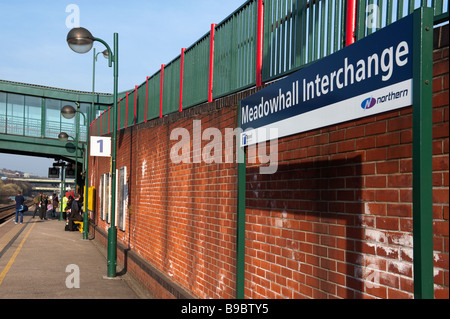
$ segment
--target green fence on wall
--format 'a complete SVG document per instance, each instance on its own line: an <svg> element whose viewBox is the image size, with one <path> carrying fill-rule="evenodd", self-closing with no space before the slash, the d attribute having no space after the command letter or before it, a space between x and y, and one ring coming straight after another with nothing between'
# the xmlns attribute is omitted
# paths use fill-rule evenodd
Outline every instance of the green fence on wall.
<svg viewBox="0 0 450 319"><path fill-rule="evenodd" d="M221 22L213 27L214 35L212 40L210 31L162 68L128 93L128 98L122 97L120 101L119 124L120 129L200 104L208 101L210 78L211 44L213 48L212 71L212 98L216 99L256 85L256 67L258 20L258 0L248 0ZM274 81L339 50L345 46L348 0L264 0L262 63L261 73L263 82ZM357 0L355 39L360 39L411 13L420 6L434 7L435 23L441 22L448 19L449 0ZM93 131L103 134L108 134L108 125L95 122ZM101 120L112 119L107 110Z"/></svg>

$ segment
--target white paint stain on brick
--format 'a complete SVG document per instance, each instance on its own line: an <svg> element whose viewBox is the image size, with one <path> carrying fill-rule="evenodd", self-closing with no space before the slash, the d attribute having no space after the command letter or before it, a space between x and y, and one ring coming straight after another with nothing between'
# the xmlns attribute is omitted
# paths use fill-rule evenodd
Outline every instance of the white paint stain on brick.
<svg viewBox="0 0 450 319"><path fill-rule="evenodd" d="M364 212L365 214L369 214L369 215L371 214L370 207L368 202L367 201L364 205Z"/></svg>
<svg viewBox="0 0 450 319"><path fill-rule="evenodd" d="M411 260L413 259L413 249L411 248L407 248L403 247L402 249L401 247L401 252L405 255Z"/></svg>
<svg viewBox="0 0 450 319"><path fill-rule="evenodd" d="M395 244L403 246L412 247L413 247L413 239L412 235L405 234L401 236L391 236L392 243Z"/></svg>
<svg viewBox="0 0 450 319"><path fill-rule="evenodd" d="M215 292L218 297L221 298L223 297L223 292L225 287L224 280L226 272L224 268L223 267L220 271L220 277L216 288L216 292Z"/></svg>
<svg viewBox="0 0 450 319"><path fill-rule="evenodd" d="M372 241L383 243L388 243L388 239L386 233L377 230L371 229L365 229L365 238L366 236L367 240Z"/></svg>
<svg viewBox="0 0 450 319"><path fill-rule="evenodd" d="M410 275L410 274L412 271L412 264L407 262L397 261L390 261L390 265L392 266L395 271L395 272L405 276Z"/></svg>
<svg viewBox="0 0 450 319"><path fill-rule="evenodd" d="M434 261L437 262L441 259L440 258L439 254L435 253L434 254Z"/></svg>
<svg viewBox="0 0 450 319"><path fill-rule="evenodd" d="M147 162L145 158L144 161L143 161L141 169L142 173L142 179L144 179L146 173L147 167Z"/></svg>
<svg viewBox="0 0 450 319"><path fill-rule="evenodd" d="M390 257L394 257L398 255L398 248L391 247L384 245L378 245L377 247L383 250L388 258Z"/></svg>
<svg viewBox="0 0 450 319"><path fill-rule="evenodd" d="M283 227L288 228L292 227L288 218L287 207L285 203L283 204L284 208L281 214L281 217L279 217L275 218L274 226L282 228Z"/></svg>
<svg viewBox="0 0 450 319"><path fill-rule="evenodd" d="M173 264L171 260L169 260L169 269L167 273L170 277L173 277L174 273L173 272Z"/></svg>

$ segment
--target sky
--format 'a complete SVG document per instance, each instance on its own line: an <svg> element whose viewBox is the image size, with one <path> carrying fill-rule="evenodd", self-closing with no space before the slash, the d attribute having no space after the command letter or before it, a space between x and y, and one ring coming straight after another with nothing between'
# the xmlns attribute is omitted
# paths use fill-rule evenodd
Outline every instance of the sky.
<svg viewBox="0 0 450 319"><path fill-rule="evenodd" d="M161 68L161 64L167 64L181 53L181 48L189 47L209 31L212 23L219 23L241 6L246 0L172 0L168 1L154 0L107 1L103 0L41 0L37 1L25 0L0 0L0 79L74 90L92 91L92 70L93 50L85 54L77 54L70 49L66 41L67 34L76 24L89 30L93 36L104 40L113 48L113 35L116 31L119 35L119 92L129 90L142 83ZM53 160L49 159L10 155L0 153L0 167L46 176ZM113 70L109 67L106 59L99 55L96 65L96 73L95 88L97 92L112 93L113 87ZM100 43L95 41L94 47L98 53L106 48Z"/></svg>

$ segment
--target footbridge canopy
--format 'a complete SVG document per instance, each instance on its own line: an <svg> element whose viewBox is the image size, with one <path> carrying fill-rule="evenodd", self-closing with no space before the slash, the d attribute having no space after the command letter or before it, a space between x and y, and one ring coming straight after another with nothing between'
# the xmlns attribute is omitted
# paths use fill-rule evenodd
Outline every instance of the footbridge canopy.
<svg viewBox="0 0 450 319"><path fill-rule="evenodd" d="M78 155L78 160L82 162L89 123L89 118L92 119L109 107L112 103L112 94L85 92L16 82L0 80L0 152L5 153L53 158L74 161ZM77 109L77 102L80 110L79 123L79 149L75 148L75 142L70 138L65 142L58 140L59 133L64 132L74 139L76 132L76 117L67 120L60 114L63 106L70 105ZM93 110L90 117L87 115L93 105Z"/></svg>

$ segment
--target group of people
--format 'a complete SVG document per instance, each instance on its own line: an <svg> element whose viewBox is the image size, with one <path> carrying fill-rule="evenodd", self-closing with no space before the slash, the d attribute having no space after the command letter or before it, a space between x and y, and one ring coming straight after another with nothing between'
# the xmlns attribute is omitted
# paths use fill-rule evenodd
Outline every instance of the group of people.
<svg viewBox="0 0 450 319"><path fill-rule="evenodd" d="M47 220L47 213L49 212L51 217L53 218L57 218L56 208L57 208L59 204L59 200L57 195L54 192L53 196L49 197L48 195L44 194L41 192L38 196L34 197L33 202L35 204L35 208L33 216L34 219L36 215L39 210L39 216L41 220Z"/></svg>
<svg viewBox="0 0 450 319"><path fill-rule="evenodd" d="M72 192L68 192L63 198L63 200L60 212L66 221L66 230L74 231L78 229L74 223L76 221L83 221L82 210L83 202L80 194L75 194ZM39 210L39 216L41 220L47 220L47 214L50 213L50 216L55 219L59 217L56 210L60 202L57 195L55 194L49 198L49 196L41 192L38 196L34 197L33 201L35 208L33 215L34 219ZM20 223L23 223L23 212L22 208L24 204L25 200L20 191L15 198L16 204L16 212L15 223L19 223L19 214L20 216Z"/></svg>

